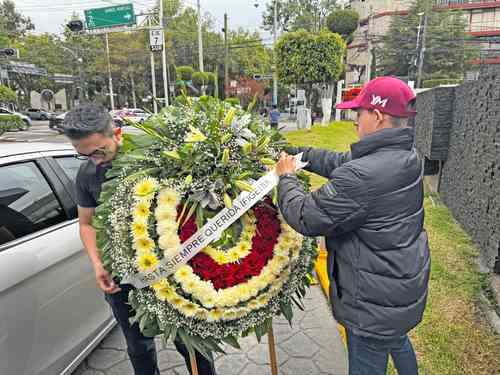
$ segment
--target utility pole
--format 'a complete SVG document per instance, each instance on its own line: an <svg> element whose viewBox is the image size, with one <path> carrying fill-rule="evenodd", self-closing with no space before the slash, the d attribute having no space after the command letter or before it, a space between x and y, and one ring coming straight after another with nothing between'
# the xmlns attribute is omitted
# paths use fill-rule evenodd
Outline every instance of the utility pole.
<svg viewBox="0 0 500 375"><path fill-rule="evenodd" d="M130 73L131 85L132 92L133 108L137 108L137 104L135 88L135 82L134 78L133 73Z"/></svg>
<svg viewBox="0 0 500 375"><path fill-rule="evenodd" d="M161 31L163 34L162 60L162 68L163 78L165 107L169 105L169 89L168 87L169 83L167 71L166 50L166 44L164 28L164 19L163 4L163 0L159 0L159 20Z"/></svg>
<svg viewBox="0 0 500 375"><path fill-rule="evenodd" d="M425 15L424 13L424 21L422 33L422 42L420 50L419 59L416 88L421 88L423 69L424 61L426 46L426 39L428 20L428 13L427 11Z"/></svg>
<svg viewBox="0 0 500 375"><path fill-rule="evenodd" d="M277 55L275 50L274 52L274 56L273 83L273 105L277 106L278 102L278 84L277 61ZM273 26L274 42L273 47L275 48L277 43L278 21L278 0L275 0L274 5L274 19Z"/></svg>
<svg viewBox="0 0 500 375"><path fill-rule="evenodd" d="M199 60L199 68L200 72L204 72L204 64L203 51L202 30L202 18L200 0L197 0L198 21L198 40Z"/></svg>
<svg viewBox="0 0 500 375"><path fill-rule="evenodd" d="M111 71L110 59L109 42L108 37L108 33L105 33L106 50L107 58L108 71L109 87L110 102L111 106L111 110L115 110L114 99L113 85Z"/></svg>
<svg viewBox="0 0 500 375"><path fill-rule="evenodd" d="M372 60L372 48L373 48L372 44L371 29L371 25L373 18L373 8L374 7L370 6L370 14L368 18L367 31L366 38L367 38L368 60L366 66L366 82L368 82L371 80Z"/></svg>
<svg viewBox="0 0 500 375"><path fill-rule="evenodd" d="M224 80L225 84L224 85L224 98L229 88L229 53L228 32L228 16L226 12L224 15L224 36L225 54L224 73L225 71Z"/></svg>
<svg viewBox="0 0 500 375"><path fill-rule="evenodd" d="M151 51L150 54L151 75L152 83L152 93L153 109L155 114L159 113L158 112L156 88L155 64L155 59L153 51ZM148 28L151 29L151 20L152 19L148 18Z"/></svg>

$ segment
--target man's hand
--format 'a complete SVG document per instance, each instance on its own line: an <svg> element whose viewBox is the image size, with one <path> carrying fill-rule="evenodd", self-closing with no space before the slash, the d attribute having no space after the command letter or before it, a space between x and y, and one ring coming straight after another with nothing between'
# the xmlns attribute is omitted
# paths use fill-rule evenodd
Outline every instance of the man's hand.
<svg viewBox="0 0 500 375"><path fill-rule="evenodd" d="M293 174L295 173L297 168L296 165L296 161L294 157L282 152L281 157L279 161L276 166L275 171L278 176L281 176L287 174Z"/></svg>
<svg viewBox="0 0 500 375"><path fill-rule="evenodd" d="M116 284L113 280L110 274L106 271L102 265L97 265L99 266L95 266L95 272L96 280L97 284L102 291L108 294L114 294L121 291L121 290Z"/></svg>

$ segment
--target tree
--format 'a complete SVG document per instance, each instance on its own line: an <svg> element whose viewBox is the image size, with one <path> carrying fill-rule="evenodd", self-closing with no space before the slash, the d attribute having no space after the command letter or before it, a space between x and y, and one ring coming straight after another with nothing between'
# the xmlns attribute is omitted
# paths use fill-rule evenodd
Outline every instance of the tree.
<svg viewBox="0 0 500 375"><path fill-rule="evenodd" d="M178 81L179 80L186 81L190 81L192 78L194 73L195 73L194 69L190 66L180 66L176 68L176 73Z"/></svg>
<svg viewBox="0 0 500 375"><path fill-rule="evenodd" d="M457 78L462 76L470 60L477 53L477 49L473 47L466 41L470 38L465 34L467 23L460 11L451 10L432 11L433 0L417 0L415 4L411 7L407 16L396 16L391 23L390 28L386 36L375 39L374 53L378 64L378 74L408 77L411 79L416 77L419 51L421 47L422 35L418 35L419 25L423 25L423 18L420 14L424 12L427 17L426 46L423 70L423 78ZM421 40L417 47L417 39Z"/></svg>
<svg viewBox="0 0 500 375"><path fill-rule="evenodd" d="M29 17L24 16L16 10L14 2L10 0L5 0L2 2L0 2L0 34L3 34L10 38L17 38L25 35L27 31L34 30L34 26Z"/></svg>
<svg viewBox="0 0 500 375"><path fill-rule="evenodd" d="M12 103L16 102L17 98L17 96L15 92L8 87L0 84L0 103Z"/></svg>
<svg viewBox="0 0 500 375"><path fill-rule="evenodd" d="M343 58L346 50L346 44L340 35L325 31L316 34L308 32L304 30L287 33L280 38L276 46L277 60L277 68L280 81L290 85L295 84L304 85L308 93L309 102L312 106L313 90L313 84L320 83L330 83L338 79L344 68Z"/></svg>
<svg viewBox="0 0 500 375"><path fill-rule="evenodd" d="M332 12L327 18L327 24L330 31L340 34L347 42L350 42L352 35L358 26L359 20L359 14L355 10L347 9L340 9Z"/></svg>
<svg viewBox="0 0 500 375"><path fill-rule="evenodd" d="M272 73L272 50L264 45L259 32L252 32L239 28L238 30L229 32L230 54L230 64L229 71L234 75L244 75L248 77L252 77L256 74L265 75Z"/></svg>
<svg viewBox="0 0 500 375"><path fill-rule="evenodd" d="M278 3L278 28L284 31L295 31L300 29L304 29L313 32L317 32L326 26L326 21L327 15L337 8L337 0L280 0ZM274 9L275 1L267 2L266 9L263 15L263 24L267 30L272 30L274 23Z"/></svg>

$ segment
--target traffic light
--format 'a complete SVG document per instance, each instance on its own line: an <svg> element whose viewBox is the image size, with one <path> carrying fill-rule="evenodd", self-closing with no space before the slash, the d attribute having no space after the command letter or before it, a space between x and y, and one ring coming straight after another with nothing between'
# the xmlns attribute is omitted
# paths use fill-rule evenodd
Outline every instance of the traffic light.
<svg viewBox="0 0 500 375"><path fill-rule="evenodd" d="M84 26L82 21L78 20L73 20L68 23L67 26L72 32L79 32L83 30Z"/></svg>
<svg viewBox="0 0 500 375"><path fill-rule="evenodd" d="M0 56L3 57L12 57L19 58L19 52L17 49L13 48L0 48Z"/></svg>

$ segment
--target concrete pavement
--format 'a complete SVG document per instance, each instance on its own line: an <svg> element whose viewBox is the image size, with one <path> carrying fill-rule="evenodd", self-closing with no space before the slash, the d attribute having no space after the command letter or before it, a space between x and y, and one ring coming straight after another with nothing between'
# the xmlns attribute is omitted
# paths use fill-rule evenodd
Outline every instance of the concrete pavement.
<svg viewBox="0 0 500 375"><path fill-rule="evenodd" d="M280 375L347 375L347 362L345 350L332 315L330 307L319 285L311 286L304 301L306 308L305 313L295 308L294 313L293 327L289 326L285 319L275 319L274 330ZM269 359L267 337L259 344L255 337L248 337L240 341L242 349L236 350L230 347L226 347L227 354L218 356L215 363L218 375L260 375L271 374ZM118 327L115 328L79 367L72 375L134 375L126 353L126 345L122 334ZM162 375L189 375L182 357L175 351L173 345L164 346L158 338L157 345L159 364Z"/></svg>

